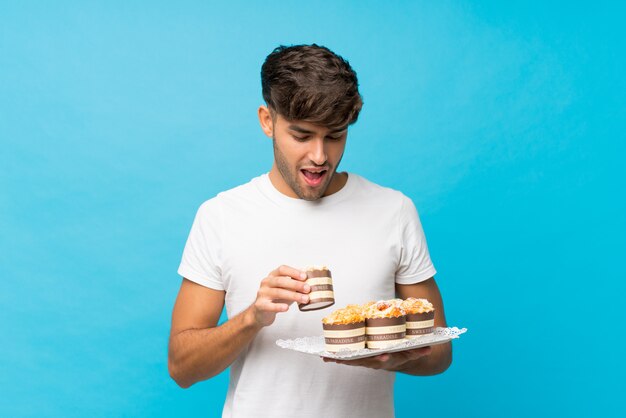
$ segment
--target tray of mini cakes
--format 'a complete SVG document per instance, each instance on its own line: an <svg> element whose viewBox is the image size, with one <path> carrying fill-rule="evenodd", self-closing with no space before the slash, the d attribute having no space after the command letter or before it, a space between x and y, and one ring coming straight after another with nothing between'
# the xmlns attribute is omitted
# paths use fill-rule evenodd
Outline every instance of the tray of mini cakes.
<svg viewBox="0 0 626 418"><path fill-rule="evenodd" d="M318 356L337 359L357 359L445 343L466 332L465 328L460 329L455 327L434 327L435 308L428 300L420 298L409 298L405 300L400 299L384 300L366 303L362 305L350 305L336 310L322 319L323 336L304 337L288 340L279 340L275 343L280 347Z"/></svg>

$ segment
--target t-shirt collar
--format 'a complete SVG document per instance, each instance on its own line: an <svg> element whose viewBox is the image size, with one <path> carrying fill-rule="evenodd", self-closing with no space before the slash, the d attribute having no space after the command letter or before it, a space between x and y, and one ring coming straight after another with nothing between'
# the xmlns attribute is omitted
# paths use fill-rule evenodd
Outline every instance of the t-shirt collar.
<svg viewBox="0 0 626 418"><path fill-rule="evenodd" d="M346 184L338 191L328 196L326 196L314 201L309 201L302 199L290 197L278 191L272 183L269 177L269 173L266 173L258 177L258 185L264 195L265 194L269 199L282 206L286 206L304 208L312 208L327 207L345 199L353 190L357 180L356 175L348 173L348 178Z"/></svg>

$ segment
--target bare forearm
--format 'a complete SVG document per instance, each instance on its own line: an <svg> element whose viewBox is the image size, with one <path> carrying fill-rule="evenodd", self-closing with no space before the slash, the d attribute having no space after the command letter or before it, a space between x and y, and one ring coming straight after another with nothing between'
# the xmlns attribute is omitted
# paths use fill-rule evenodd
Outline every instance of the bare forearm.
<svg viewBox="0 0 626 418"><path fill-rule="evenodd" d="M171 377L182 387L188 387L199 381L206 380L218 374L228 367L254 338L260 329L252 315L248 309L218 327L203 329L189 329L172 336L169 345L169 368Z"/></svg>
<svg viewBox="0 0 626 418"><path fill-rule="evenodd" d="M396 371L407 374L418 376L423 376L434 375L442 373L450 366L452 359L452 350L451 343L449 343L433 346L431 354L419 358L409 362L399 367Z"/></svg>

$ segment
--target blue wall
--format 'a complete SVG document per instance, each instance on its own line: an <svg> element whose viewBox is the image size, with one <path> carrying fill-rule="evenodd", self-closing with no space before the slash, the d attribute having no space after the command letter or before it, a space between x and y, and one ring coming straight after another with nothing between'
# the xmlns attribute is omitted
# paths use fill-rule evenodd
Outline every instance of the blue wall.
<svg viewBox="0 0 626 418"><path fill-rule="evenodd" d="M409 417L417 397L423 416L517 417L617 415L617 397L622 391L624 337L616 335L624 319L626 227L625 183L624 8L600 4L525 2L395 2L380 9L381 2L324 2L309 6L288 2L133 2L0 2L0 406L0 416L219 416L228 381L225 374L183 392L168 377L166 360L170 313L180 280L175 271L196 209L201 202L271 168L271 145L259 129L255 109L261 102L259 71L264 58L277 44L320 43L347 57L358 73L366 106L352 130L342 168L406 192L419 208L444 297L449 324L470 329L454 346L455 364L443 375L429 378L399 377L395 392L398 417Z"/></svg>

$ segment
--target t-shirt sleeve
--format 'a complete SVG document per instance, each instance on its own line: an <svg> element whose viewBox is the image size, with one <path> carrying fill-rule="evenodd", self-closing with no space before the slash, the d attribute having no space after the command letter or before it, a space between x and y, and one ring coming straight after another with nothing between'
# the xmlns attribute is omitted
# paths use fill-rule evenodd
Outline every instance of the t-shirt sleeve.
<svg viewBox="0 0 626 418"><path fill-rule="evenodd" d="M206 287L217 290L224 290L220 256L221 251L220 234L220 219L219 208L214 198L204 203L198 210L185 246L178 272L181 276Z"/></svg>
<svg viewBox="0 0 626 418"><path fill-rule="evenodd" d="M402 205L399 216L399 220L401 248L400 260L396 271L395 278L396 283L401 284L414 284L428 279L434 276L436 272L430 257L424 232L416 209L413 203L410 199L403 195Z"/></svg>

